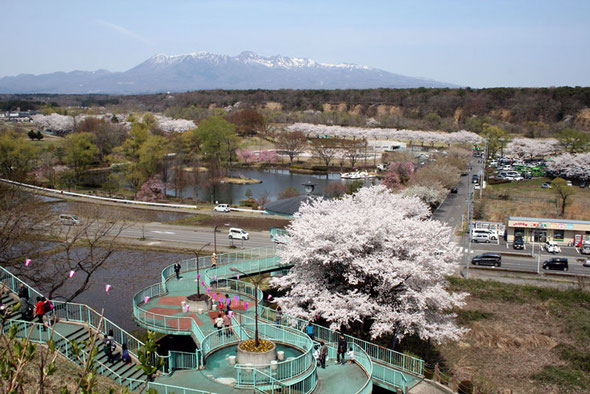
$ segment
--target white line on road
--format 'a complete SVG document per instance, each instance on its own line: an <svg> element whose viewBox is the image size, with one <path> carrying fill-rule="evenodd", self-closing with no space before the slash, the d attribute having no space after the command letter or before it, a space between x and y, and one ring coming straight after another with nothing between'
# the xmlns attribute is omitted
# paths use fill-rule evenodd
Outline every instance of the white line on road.
<svg viewBox="0 0 590 394"><path fill-rule="evenodd" d="M168 234L173 235L176 233L168 231L164 231L152 230L151 232L159 234Z"/></svg>

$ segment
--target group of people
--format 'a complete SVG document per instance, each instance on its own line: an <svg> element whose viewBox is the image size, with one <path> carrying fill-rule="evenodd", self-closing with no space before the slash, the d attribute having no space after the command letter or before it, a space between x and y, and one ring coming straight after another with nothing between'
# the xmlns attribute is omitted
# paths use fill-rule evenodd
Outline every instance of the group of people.
<svg viewBox="0 0 590 394"><path fill-rule="evenodd" d="M346 363L347 356L351 363L355 362L353 347L348 348L347 338L341 333L338 338L337 351L336 363L343 365ZM319 345L315 347L314 357L317 361L321 368L326 368L326 362L328 355L328 347L324 341L320 340ZM315 342L315 328L312 322L310 320L305 329L306 332L311 339Z"/></svg>
<svg viewBox="0 0 590 394"><path fill-rule="evenodd" d="M50 300L48 300L44 297L37 297L35 306L30 305L29 292L27 288L23 283L19 287L18 295L20 303L20 307L19 311L21 314L21 319L27 321L33 321L36 316L38 323L42 324L42 330L47 332L47 328L51 325L52 319L52 314L54 307Z"/></svg>
<svg viewBox="0 0 590 394"><path fill-rule="evenodd" d="M225 336L231 336L231 320L230 316L231 306L231 299L228 294L225 294L226 303L225 304L225 313L219 313L217 318L215 319L214 324L218 331L218 336L222 336L223 330L225 328ZM219 301L219 311L222 312L224 305L221 299Z"/></svg>
<svg viewBox="0 0 590 394"><path fill-rule="evenodd" d="M116 344L114 340L114 335L113 330L109 330L108 335L104 336L103 341L103 350L107 358L107 362L109 362L113 365L116 360L116 353L115 355L116 348ZM129 353L127 344L123 343L120 356L123 363L128 364L132 363L131 357Z"/></svg>

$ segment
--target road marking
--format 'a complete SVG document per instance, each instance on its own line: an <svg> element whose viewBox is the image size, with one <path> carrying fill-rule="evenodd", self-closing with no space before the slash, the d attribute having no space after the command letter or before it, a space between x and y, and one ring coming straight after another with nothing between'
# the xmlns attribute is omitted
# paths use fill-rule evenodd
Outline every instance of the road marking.
<svg viewBox="0 0 590 394"><path fill-rule="evenodd" d="M168 234L172 235L176 234L174 232L166 231L162 231L152 230L151 232L159 234Z"/></svg>

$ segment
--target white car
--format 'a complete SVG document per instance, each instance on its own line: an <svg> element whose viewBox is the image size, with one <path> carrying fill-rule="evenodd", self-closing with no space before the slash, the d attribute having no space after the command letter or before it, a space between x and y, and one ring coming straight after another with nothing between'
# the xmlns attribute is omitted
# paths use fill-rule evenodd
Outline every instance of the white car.
<svg viewBox="0 0 590 394"><path fill-rule="evenodd" d="M545 250L549 253L560 253L561 251L559 246L553 241L547 241L545 244Z"/></svg>
<svg viewBox="0 0 590 394"><path fill-rule="evenodd" d="M229 229L228 238L231 239L248 240L249 238L249 233L242 229L238 228L231 228Z"/></svg>
<svg viewBox="0 0 590 394"><path fill-rule="evenodd" d="M219 212L230 212L231 209L230 208L229 204L218 204L214 209L214 211Z"/></svg>

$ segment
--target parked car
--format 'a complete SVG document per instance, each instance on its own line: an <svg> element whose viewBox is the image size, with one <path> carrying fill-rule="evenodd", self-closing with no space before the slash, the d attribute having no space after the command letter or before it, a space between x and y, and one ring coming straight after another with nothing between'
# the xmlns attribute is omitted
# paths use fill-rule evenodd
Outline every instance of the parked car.
<svg viewBox="0 0 590 394"><path fill-rule="evenodd" d="M489 230L481 229L475 229L471 232L470 241L472 242L476 242L489 243L491 239L491 235Z"/></svg>
<svg viewBox="0 0 590 394"><path fill-rule="evenodd" d="M59 223L63 225L67 225L71 226L76 225L80 225L82 224L82 220L77 217L76 215L66 214L60 214L59 217Z"/></svg>
<svg viewBox="0 0 590 394"><path fill-rule="evenodd" d="M585 260L583 264L584 267L590 267L590 259L585 259Z"/></svg>
<svg viewBox="0 0 590 394"><path fill-rule="evenodd" d="M580 253L584 255L590 255L590 245L588 244L584 244L580 249Z"/></svg>
<svg viewBox="0 0 590 394"><path fill-rule="evenodd" d="M581 188L585 188L586 187L586 183L585 182L581 182L583 183L580 183L579 187Z"/></svg>
<svg viewBox="0 0 590 394"><path fill-rule="evenodd" d="M523 239L521 238L516 238L513 243L513 247L514 249L518 249L520 250L524 249L525 244Z"/></svg>
<svg viewBox="0 0 590 394"><path fill-rule="evenodd" d="M471 262L472 265L485 265L489 266L500 267L502 259L501 254L497 253L484 253L474 257Z"/></svg>
<svg viewBox="0 0 590 394"><path fill-rule="evenodd" d="M543 269L548 270L557 270L568 271L568 259L563 257L553 257L543 263Z"/></svg>
<svg viewBox="0 0 590 394"><path fill-rule="evenodd" d="M549 253L560 253L561 251L559 246L553 241L546 241L545 246L545 250Z"/></svg>
<svg viewBox="0 0 590 394"><path fill-rule="evenodd" d="M228 235L229 239L233 239L248 240L249 238L249 233L244 230L240 228L230 228L229 231Z"/></svg>
<svg viewBox="0 0 590 394"><path fill-rule="evenodd" d="M230 205L228 204L218 204L214 209L214 211L219 212L230 212Z"/></svg>
<svg viewBox="0 0 590 394"><path fill-rule="evenodd" d="M479 176L476 174L475 173L472 177L472 183L479 183Z"/></svg>
<svg viewBox="0 0 590 394"><path fill-rule="evenodd" d="M548 182L546 182L542 184L541 187L544 188L551 188L551 184Z"/></svg>
<svg viewBox="0 0 590 394"><path fill-rule="evenodd" d="M454 188L451 188L450 192L454 194L458 193L458 191L457 187L452 187Z"/></svg>

